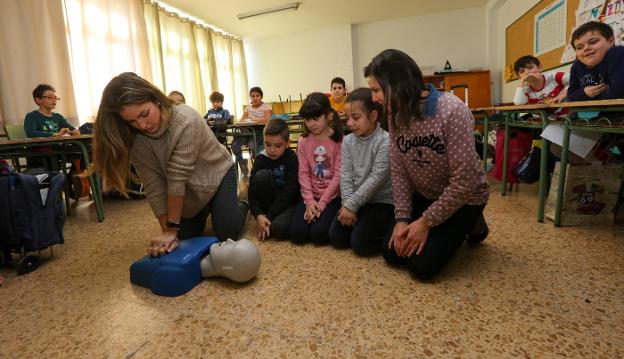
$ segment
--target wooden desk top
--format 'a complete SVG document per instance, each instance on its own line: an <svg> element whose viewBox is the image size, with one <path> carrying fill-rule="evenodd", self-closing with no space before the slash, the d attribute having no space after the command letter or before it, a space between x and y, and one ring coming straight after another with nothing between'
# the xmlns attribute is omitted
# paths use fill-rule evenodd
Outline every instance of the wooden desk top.
<svg viewBox="0 0 624 359"><path fill-rule="evenodd" d="M504 106L492 107L493 110L500 111L515 111L532 110L536 110L547 109L551 107L549 104L528 104L524 105L518 105Z"/></svg>
<svg viewBox="0 0 624 359"><path fill-rule="evenodd" d="M56 143L73 140L91 140L93 137L93 135L76 135L72 136L45 137L29 138L5 141L0 142L0 146L5 145L20 145L25 144L23 145L38 143Z"/></svg>
<svg viewBox="0 0 624 359"><path fill-rule="evenodd" d="M624 106L624 99L613 99L609 100L599 100L589 101L567 102L549 104L549 108L565 108L588 107L601 107L620 106Z"/></svg>

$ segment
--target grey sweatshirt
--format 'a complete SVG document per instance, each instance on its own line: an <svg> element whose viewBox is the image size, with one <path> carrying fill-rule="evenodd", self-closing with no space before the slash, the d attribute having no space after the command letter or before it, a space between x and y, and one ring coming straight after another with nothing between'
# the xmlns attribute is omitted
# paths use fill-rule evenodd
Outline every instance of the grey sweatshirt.
<svg viewBox="0 0 624 359"><path fill-rule="evenodd" d="M155 134L137 134L131 152L131 159L144 183L148 201L156 217L167 212L167 196L184 196L182 216L188 218L195 216L212 198L218 189L222 180L226 173L233 165L232 159L225 147L220 144L202 117L194 109L182 104L173 106L171 121L167 124L163 124Z"/></svg>
<svg viewBox="0 0 624 359"><path fill-rule="evenodd" d="M342 201L342 205L353 212L357 212L365 203L382 203L393 204L393 199L390 175L389 141L389 134L378 125L375 131L367 137L359 137L353 134L347 135L343 141L341 164L341 178L340 185Z"/></svg>

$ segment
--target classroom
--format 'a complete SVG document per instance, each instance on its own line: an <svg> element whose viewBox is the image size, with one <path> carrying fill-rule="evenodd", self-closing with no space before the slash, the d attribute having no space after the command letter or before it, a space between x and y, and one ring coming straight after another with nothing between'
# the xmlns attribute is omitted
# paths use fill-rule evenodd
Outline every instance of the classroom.
<svg viewBox="0 0 624 359"><path fill-rule="evenodd" d="M202 0L5 0L0 3L0 323L0 358L624 358L624 38L624 0L342 0Z"/></svg>

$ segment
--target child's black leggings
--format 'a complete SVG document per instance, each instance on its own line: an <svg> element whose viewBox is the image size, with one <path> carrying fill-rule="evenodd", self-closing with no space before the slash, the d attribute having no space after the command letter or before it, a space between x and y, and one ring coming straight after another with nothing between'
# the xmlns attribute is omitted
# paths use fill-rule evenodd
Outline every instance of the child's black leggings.
<svg viewBox="0 0 624 359"><path fill-rule="evenodd" d="M420 255L415 254L407 258L399 257L396 253L394 249L388 249L388 243L390 236L385 240L383 247L383 255L387 262L394 265L406 265L409 270L419 279L426 280L435 276L452 257L458 248L460 247L476 221L483 212L485 205L464 205L457 210L453 215L440 225L430 228L428 239ZM413 221L421 217L422 214L433 202L415 193L412 198L413 213L411 219Z"/></svg>
<svg viewBox="0 0 624 359"><path fill-rule="evenodd" d="M301 199L297 204L292 219L289 232L291 240L296 243L303 243L311 241L317 244L323 244L329 242L329 229L333 219L341 205L341 201L339 197L337 197L328 204L319 217L313 223L309 224L305 221L304 216L306 209L305 203Z"/></svg>
<svg viewBox="0 0 624 359"><path fill-rule="evenodd" d="M351 247L356 254L364 256L379 253L383 242L387 242L391 234L395 224L394 215L394 205L383 203L367 203L361 207L357 213L357 220L353 227L347 227L342 225L338 220L338 213L335 217L330 228L330 240L333 245L338 248L344 248Z"/></svg>

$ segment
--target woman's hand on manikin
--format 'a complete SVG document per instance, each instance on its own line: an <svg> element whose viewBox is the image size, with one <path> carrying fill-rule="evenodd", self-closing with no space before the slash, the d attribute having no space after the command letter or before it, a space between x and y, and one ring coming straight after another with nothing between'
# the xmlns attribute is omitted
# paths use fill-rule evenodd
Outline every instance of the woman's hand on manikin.
<svg viewBox="0 0 624 359"><path fill-rule="evenodd" d="M147 250L147 255L152 257L156 257L172 252L178 245L177 231L171 230L165 230L160 234L152 238L150 242L150 245Z"/></svg>

